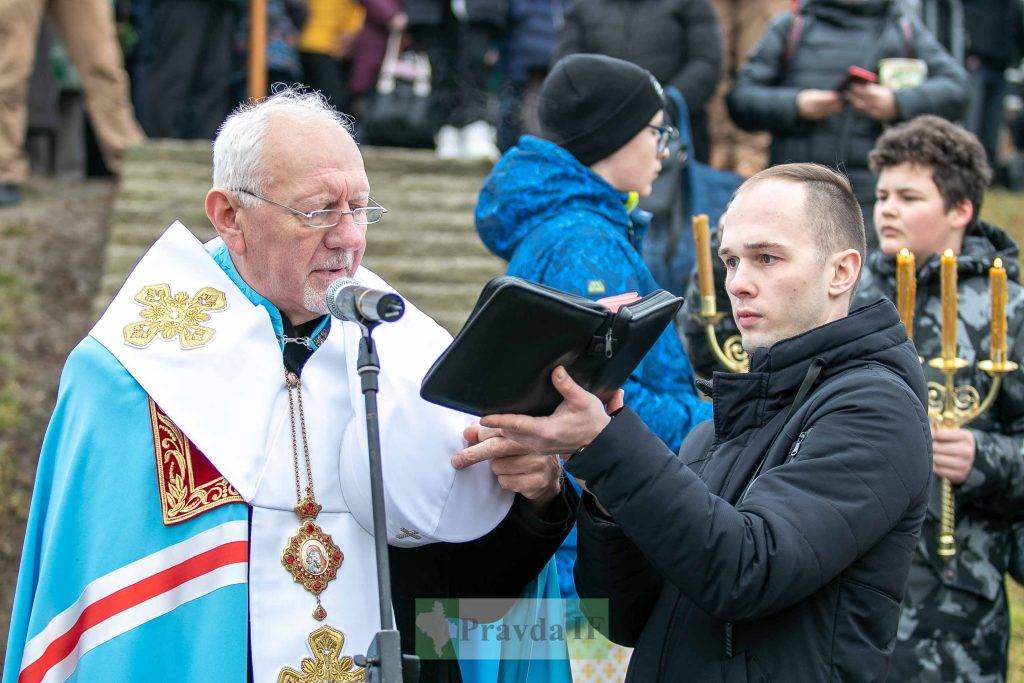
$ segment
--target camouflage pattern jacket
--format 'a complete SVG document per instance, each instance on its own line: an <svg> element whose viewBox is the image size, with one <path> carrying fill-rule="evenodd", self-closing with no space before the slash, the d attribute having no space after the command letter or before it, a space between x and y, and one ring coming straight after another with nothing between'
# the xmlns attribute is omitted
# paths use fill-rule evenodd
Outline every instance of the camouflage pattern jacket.
<svg viewBox="0 0 1024 683"><path fill-rule="evenodd" d="M940 492L936 478L910 575L890 677L900 681L1002 681L1005 677L1009 624L1003 580L1011 561L1014 516L1019 522L1024 508L1024 375L1019 371L1006 375L993 407L966 426L973 434L977 452L972 470L964 484L955 487L957 555L948 564L937 556ZM956 375L957 384L971 384L985 397L992 379L975 366L989 356L990 306L988 270L996 256L1002 257L1010 279L1007 306L1009 359L1024 364L1024 290L1019 283L1018 247L1003 230L982 222L967 232L958 262L958 353L972 365ZM914 338L920 355L926 359L939 356L941 317L939 259L937 254L918 266ZM895 298L895 260L878 252L870 255L853 305L854 309L883 297ZM942 383L942 374L926 365L927 380Z"/></svg>

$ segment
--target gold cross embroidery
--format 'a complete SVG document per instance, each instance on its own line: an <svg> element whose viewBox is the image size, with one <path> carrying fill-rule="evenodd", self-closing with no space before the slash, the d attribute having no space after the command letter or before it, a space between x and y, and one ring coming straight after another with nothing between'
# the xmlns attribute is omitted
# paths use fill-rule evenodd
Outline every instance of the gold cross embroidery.
<svg viewBox="0 0 1024 683"><path fill-rule="evenodd" d="M182 349L194 349L209 343L215 335L215 329L201 325L211 319L207 311L220 311L228 307L225 293L211 287L204 287L191 299L185 291L172 295L169 284L156 284L143 287L134 300L146 307L140 313L140 319L123 327L124 342L136 348L145 348L160 334L167 342L177 337Z"/></svg>
<svg viewBox="0 0 1024 683"><path fill-rule="evenodd" d="M301 672L288 667L282 669L277 679L277 683L356 683L365 681L365 669L354 666L352 658L341 654L345 639L343 633L328 626L324 626L309 634L307 641L314 658L303 658L300 665Z"/></svg>

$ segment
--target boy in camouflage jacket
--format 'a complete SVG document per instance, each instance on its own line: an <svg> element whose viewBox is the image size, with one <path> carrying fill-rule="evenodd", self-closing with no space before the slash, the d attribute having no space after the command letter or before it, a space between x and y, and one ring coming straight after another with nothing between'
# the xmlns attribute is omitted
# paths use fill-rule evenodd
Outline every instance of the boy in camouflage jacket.
<svg viewBox="0 0 1024 683"><path fill-rule="evenodd" d="M1010 625L1003 579L1010 565L1014 515L1019 522L1024 494L1024 375L1019 371L1007 374L992 408L961 429L933 428L934 474L950 479L955 487L957 555L946 563L937 553L941 491L936 477L909 578L889 679L901 681L1004 681ZM1019 281L1018 247L1005 231L978 219L983 192L991 176L982 146L972 134L936 116L923 116L890 129L880 137L870 155L871 169L878 174L874 219L881 249L869 256L854 306L870 303L882 296L895 299L895 255L904 246L916 255L917 289L913 337L922 358L939 357L941 318L939 256L948 247L958 254L958 352L971 366L957 374L957 384L971 383L984 398L993 380L975 364L988 357L990 321L988 270L996 256L1002 258L1009 280L1007 311L1009 358L1021 365L1024 350L1024 290ZM941 373L925 366L927 379L942 382Z"/></svg>

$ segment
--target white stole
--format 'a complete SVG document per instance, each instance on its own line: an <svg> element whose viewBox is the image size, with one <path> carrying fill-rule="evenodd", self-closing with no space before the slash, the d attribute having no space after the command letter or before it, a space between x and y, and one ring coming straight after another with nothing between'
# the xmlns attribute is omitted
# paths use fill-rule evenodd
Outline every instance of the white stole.
<svg viewBox="0 0 1024 683"><path fill-rule="evenodd" d="M281 564L281 553L300 522L293 512L295 486L288 404L280 346L265 308L252 304L211 258L207 250L185 227L176 221L141 259L90 334L99 340L253 507L250 543L250 614L254 681L274 680L283 666L298 668L301 658L310 656L305 637L322 624L312 618L315 598L294 581ZM423 401L417 392L425 371L450 341L449 334L409 304L402 320L374 331L381 363L379 405L389 544L408 547L439 541L467 541L488 533L508 513L513 495L500 489L486 462L456 473L449 458L463 445L462 432L471 417ZM311 357L302 371L303 398L316 497L324 507L317 520L346 556L337 577L320 596L329 617L323 622L346 634L345 654L364 653L379 624L363 399L356 370L358 326L335 319L326 341ZM216 332L205 346L184 351L176 339L157 338L143 350L126 344L122 331L144 308L133 298L145 286L164 283L192 297L203 287L212 287L226 294L228 308L212 312L205 325ZM370 287L392 289L372 272L360 267L355 277ZM300 427L296 423L301 474L304 480Z"/></svg>

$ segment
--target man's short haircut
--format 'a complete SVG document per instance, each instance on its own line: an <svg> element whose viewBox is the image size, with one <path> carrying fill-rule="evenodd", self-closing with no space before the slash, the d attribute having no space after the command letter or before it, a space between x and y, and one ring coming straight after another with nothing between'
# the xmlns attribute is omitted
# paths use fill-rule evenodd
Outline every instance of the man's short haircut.
<svg viewBox="0 0 1024 683"><path fill-rule="evenodd" d="M805 188L805 203L804 212L807 227L813 232L821 262L828 256L847 249L856 249L860 254L863 264L866 254L866 243L864 223L859 203L846 176L823 165L811 163L791 163L773 166L758 173L746 180L737 192L757 183L772 180L785 181L799 184Z"/></svg>
<svg viewBox="0 0 1024 683"><path fill-rule="evenodd" d="M922 115L889 129L879 137L869 156L870 169L876 173L886 168L908 163L929 167L947 211L965 199L971 200L974 208L971 225L975 224L980 213L984 191L993 176L983 147L975 136L961 127L935 115Z"/></svg>
<svg viewBox="0 0 1024 683"><path fill-rule="evenodd" d="M301 120L317 120L337 125L350 134L353 130L350 117L333 109L319 91L284 86L265 99L256 102L250 101L239 105L224 121L213 144L213 186L228 189L244 189L261 194L265 193L271 179L262 159L269 121L276 117L290 117ZM239 199L243 206L250 207L258 200L240 192Z"/></svg>

